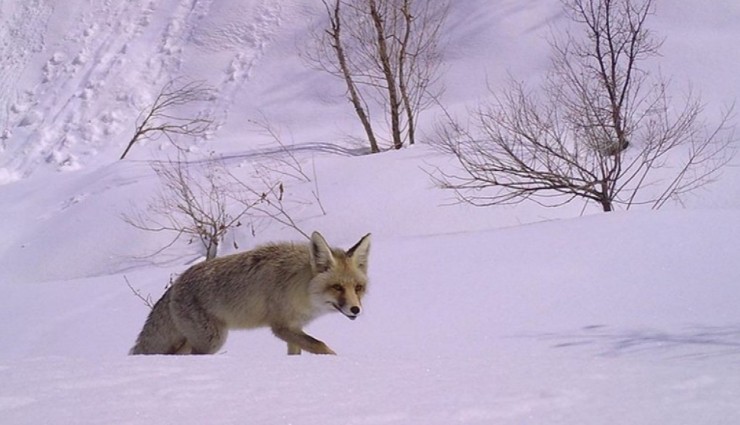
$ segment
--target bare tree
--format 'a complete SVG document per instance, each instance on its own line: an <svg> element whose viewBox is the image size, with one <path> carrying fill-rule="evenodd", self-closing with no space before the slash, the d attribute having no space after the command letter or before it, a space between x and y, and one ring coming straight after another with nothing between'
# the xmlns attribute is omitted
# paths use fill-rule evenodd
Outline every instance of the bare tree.
<svg viewBox="0 0 740 425"><path fill-rule="evenodd" d="M243 221L249 221L253 237L256 223L263 221L279 223L295 230L308 239L308 233L302 230L294 216L297 209L318 206L322 214L327 215L320 197L315 167L309 173L290 147L284 144L279 131L264 119L253 122L280 146L281 150L269 156L263 157L254 167L254 174L245 180L235 175L226 165L223 160L211 157L197 161L185 161L180 153L176 161L155 162L152 167L160 179L161 187L160 192L148 202L146 209L123 215L124 221L141 230L153 232L165 232L174 236L167 244L151 255L157 255L173 245L183 237L189 238L188 243L201 242L208 260L216 257L227 233L241 226ZM286 196L286 186L293 182L312 185L312 200L302 200Z"/></svg>
<svg viewBox="0 0 740 425"><path fill-rule="evenodd" d="M178 110L179 108L202 102L212 101L215 97L215 90L208 86L203 82L186 82L180 79L173 79L163 86L153 103L141 112L137 121L135 132L119 159L124 159L134 145L143 140L164 136L176 146L173 136L184 135L195 138L205 137L212 128L214 121L207 113L201 112L194 116Z"/></svg>
<svg viewBox="0 0 740 425"><path fill-rule="evenodd" d="M724 113L715 127L709 127L702 120L702 104L690 93L682 103L670 98L665 79L653 78L642 66L643 61L656 55L661 44L645 25L653 10L653 0L563 0L568 16L584 30L583 38L568 33L562 41L554 40L552 68L540 96L528 92L522 83L513 82L489 105L480 108L475 117L475 130L470 130L451 119L440 131L439 145L456 156L463 170L462 174L441 174L436 177L443 187L455 190L461 200L478 205L490 205L531 199L549 206L556 206L578 199L597 202L604 211L611 211L618 205L628 208L643 203L659 209L668 200L711 182L732 158L734 137L728 125L732 107Z"/></svg>
<svg viewBox="0 0 740 425"><path fill-rule="evenodd" d="M329 25L324 31L315 34L312 46L305 56L311 65L342 79L345 83L350 100L368 138L372 152L379 152L378 139L371 120L371 104L381 110L390 125L390 138L393 148L400 149L406 143L415 144L417 119L419 113L430 105L430 100L438 96L441 90L433 88L438 81L440 66L442 62L440 45L441 29L446 17L448 5L446 1L433 2L425 0L322 0L326 9Z"/></svg>
<svg viewBox="0 0 740 425"><path fill-rule="evenodd" d="M174 235L172 240L156 253L161 252L176 243L183 236L189 238L189 242L198 242L202 244L208 261L217 256L219 246L228 232L242 225L242 221L261 200L258 196L251 199L241 198L239 203L229 202L233 199L234 185L226 168L216 160L211 159L204 164L202 173L194 174L191 169L196 166L182 160L156 163L153 167L160 179L162 186L160 193L152 199L145 211L132 214L124 214L123 219L138 229L155 232L167 232Z"/></svg>

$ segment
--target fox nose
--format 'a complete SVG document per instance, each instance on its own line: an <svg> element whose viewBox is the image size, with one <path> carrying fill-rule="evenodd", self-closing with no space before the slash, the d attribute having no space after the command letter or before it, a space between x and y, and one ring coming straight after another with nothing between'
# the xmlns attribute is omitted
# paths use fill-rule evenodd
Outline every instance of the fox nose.
<svg viewBox="0 0 740 425"><path fill-rule="evenodd" d="M357 315L359 314L361 310L360 307L356 306L354 306L350 308L351 313L355 315Z"/></svg>

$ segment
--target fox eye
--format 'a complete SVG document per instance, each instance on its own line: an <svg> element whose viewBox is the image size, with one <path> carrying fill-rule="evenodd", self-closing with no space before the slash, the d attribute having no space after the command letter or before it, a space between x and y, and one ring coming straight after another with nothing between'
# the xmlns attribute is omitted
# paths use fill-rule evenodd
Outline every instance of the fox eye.
<svg viewBox="0 0 740 425"><path fill-rule="evenodd" d="M363 292L365 288L361 285L357 285L355 288L355 292L358 293L359 293Z"/></svg>
<svg viewBox="0 0 740 425"><path fill-rule="evenodd" d="M344 292L344 288L340 285L339 284L335 284L331 286L331 289L338 292Z"/></svg>

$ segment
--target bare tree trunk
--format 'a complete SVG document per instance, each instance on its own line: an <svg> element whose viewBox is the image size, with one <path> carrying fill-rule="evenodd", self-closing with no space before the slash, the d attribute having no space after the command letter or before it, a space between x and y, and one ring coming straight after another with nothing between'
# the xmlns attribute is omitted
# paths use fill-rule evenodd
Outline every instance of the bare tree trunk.
<svg viewBox="0 0 740 425"><path fill-rule="evenodd" d="M375 27L377 38L378 58L381 64L385 80L389 103L393 147L400 150L403 146L403 140L401 135L400 120L400 102L393 69L391 63L390 53L388 48L386 30L384 26L384 21L378 8L378 3L374 0L368 0L368 4L370 8L370 13Z"/></svg>
<svg viewBox="0 0 740 425"><path fill-rule="evenodd" d="M377 141L371 123L363 105L361 98L354 81L348 64L341 37L341 19L340 10L341 0L335 0L334 9L330 10L328 5L324 3L330 16L330 21L331 29L327 31L332 40L332 47L336 54L340 69L346 85L350 100L363 127L369 142L372 154L380 152Z"/></svg>
<svg viewBox="0 0 740 425"><path fill-rule="evenodd" d="M206 248L206 261L211 260L217 257L218 254L219 242L217 239L212 238L208 240L208 244Z"/></svg>
<svg viewBox="0 0 740 425"><path fill-rule="evenodd" d="M602 186L598 194L598 200L604 212L609 212L613 211L613 201L614 197L611 193L609 186L610 186L609 182L605 180L601 185Z"/></svg>
<svg viewBox="0 0 740 425"><path fill-rule="evenodd" d="M413 19L410 8L410 0L403 0L403 4L401 10L403 16L404 30L400 48L398 61L399 87L400 92L403 102L408 127L407 134L409 145L415 144L415 121L414 112L415 108L412 104L407 83L406 67L407 63L413 64L416 62L407 60L408 48L412 32L412 23Z"/></svg>

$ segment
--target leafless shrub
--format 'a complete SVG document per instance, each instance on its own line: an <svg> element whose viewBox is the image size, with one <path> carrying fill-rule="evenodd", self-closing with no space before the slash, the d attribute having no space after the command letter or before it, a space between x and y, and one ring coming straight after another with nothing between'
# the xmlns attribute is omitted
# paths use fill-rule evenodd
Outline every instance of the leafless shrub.
<svg viewBox="0 0 740 425"><path fill-rule="evenodd" d="M709 127L702 119L702 106L698 98L689 94L682 104L668 95L666 80L653 77L641 67L642 61L656 55L661 44L647 28L646 21L652 13L652 0L563 0L568 14L585 32L583 39L568 33L563 41L553 41L553 66L540 96L530 93L520 82L512 82L490 105L481 107L474 116L475 125L473 131L452 119L440 128L438 146L455 155L463 170L462 174L437 173L436 179L442 187L454 190L461 200L481 206L534 200L548 206L557 206L579 199L598 203L604 211L612 211L618 204L627 209L640 203L659 209L668 201L713 181L733 156L734 136L729 125L732 107L724 113L715 127Z"/></svg>
<svg viewBox="0 0 740 425"><path fill-rule="evenodd" d="M234 184L230 179L230 175L224 166L214 159L210 159L203 165L202 174L197 174L192 171L193 165L182 160L155 163L153 167L159 178L162 186L159 194L151 200L145 211L123 215L124 220L138 229L155 232L168 232L174 235L172 240L155 254L159 253L170 247L183 237L189 238L189 243L198 242L202 244L208 260L216 257L219 246L228 232L242 225L242 221L261 200L257 197L248 200L243 198L236 208L232 206Z"/></svg>
<svg viewBox="0 0 740 425"><path fill-rule="evenodd" d="M181 113L178 109L185 106L214 100L216 94L215 90L202 82L186 82L180 79L174 79L165 84L156 97L153 103L141 112L138 118L134 134L119 159L124 159L134 145L144 140L157 138L163 136L176 146L173 136L183 135L195 138L206 137L213 126L215 120L207 113L201 112L194 116Z"/></svg>
<svg viewBox="0 0 740 425"><path fill-rule="evenodd" d="M286 182L313 183L316 179L305 181L282 169L285 165L271 167L263 164L255 167L255 175L245 180L236 176L221 160L212 157L206 160L190 162L182 159L154 163L153 168L160 180L160 192L150 200L145 208L121 215L124 221L138 229L153 232L164 232L172 235L172 239L150 256L159 255L185 237L188 243L201 243L207 260L215 258L227 233L249 223L253 237L255 232L255 223L265 221L279 223L295 230L305 237L310 239L307 232L303 231L294 216L297 209L318 205L325 214L318 191L318 184L314 184L314 201L302 201L297 198L286 199ZM303 167L298 159L293 157L294 162L292 166ZM300 172L306 178L310 178L306 173Z"/></svg>

